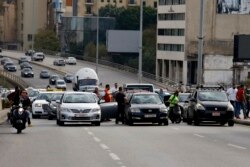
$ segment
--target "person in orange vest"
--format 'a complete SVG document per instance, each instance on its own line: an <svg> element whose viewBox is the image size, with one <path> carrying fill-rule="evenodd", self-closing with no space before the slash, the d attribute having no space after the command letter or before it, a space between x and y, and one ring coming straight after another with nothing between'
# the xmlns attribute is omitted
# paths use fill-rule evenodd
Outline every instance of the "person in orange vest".
<svg viewBox="0 0 250 167"><path fill-rule="evenodd" d="M105 96L104 94L103 98L105 101L106 102L111 102L112 101L112 97L110 91L110 85L108 84L106 84L105 89Z"/></svg>

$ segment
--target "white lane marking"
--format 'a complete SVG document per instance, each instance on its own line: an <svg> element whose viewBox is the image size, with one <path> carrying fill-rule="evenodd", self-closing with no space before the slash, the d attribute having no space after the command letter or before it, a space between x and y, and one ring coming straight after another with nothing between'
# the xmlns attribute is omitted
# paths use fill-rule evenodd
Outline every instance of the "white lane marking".
<svg viewBox="0 0 250 167"><path fill-rule="evenodd" d="M113 153L109 153L110 157L114 160L117 161L121 160L120 159L117 155Z"/></svg>
<svg viewBox="0 0 250 167"><path fill-rule="evenodd" d="M240 146L232 144L229 143L228 146L233 147L239 149L246 150L247 148Z"/></svg>
<svg viewBox="0 0 250 167"><path fill-rule="evenodd" d="M123 167L127 167L125 166L120 166Z"/></svg>
<svg viewBox="0 0 250 167"><path fill-rule="evenodd" d="M89 135L93 136L94 134L92 132L88 132Z"/></svg>
<svg viewBox="0 0 250 167"><path fill-rule="evenodd" d="M200 134L195 134L193 135L201 138L204 138L206 136L198 135Z"/></svg>
<svg viewBox="0 0 250 167"><path fill-rule="evenodd" d="M171 129L178 130L179 130L179 128L174 127Z"/></svg>
<svg viewBox="0 0 250 167"><path fill-rule="evenodd" d="M100 145L102 149L107 150L110 148L106 145L101 143Z"/></svg>
<svg viewBox="0 0 250 167"><path fill-rule="evenodd" d="M100 142L101 140L99 138L95 137L92 138L97 142Z"/></svg>

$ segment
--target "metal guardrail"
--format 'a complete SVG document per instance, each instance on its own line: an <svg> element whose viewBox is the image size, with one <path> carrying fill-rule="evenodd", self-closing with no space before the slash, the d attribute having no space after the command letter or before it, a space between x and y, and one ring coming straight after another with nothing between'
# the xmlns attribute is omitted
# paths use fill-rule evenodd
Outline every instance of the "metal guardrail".
<svg viewBox="0 0 250 167"><path fill-rule="evenodd" d="M1 76L7 79L7 80L16 84L20 87L24 89L28 87L29 85L23 80L18 76L15 75L9 72L5 71L1 69L0 70L0 76Z"/></svg>
<svg viewBox="0 0 250 167"><path fill-rule="evenodd" d="M167 78L154 75L146 72L142 72L143 80L144 80L151 83L156 84L161 87L166 88L173 91L174 90L178 89L179 83L171 80ZM138 74L138 69L116 63L111 62L107 60L101 59L99 59L99 64L124 71L136 74ZM69 57L75 57L78 59L94 63L96 62L96 58L92 57L89 57L81 55L76 55L67 53L63 54L56 52L45 50L38 50L43 52L46 54L54 56Z"/></svg>

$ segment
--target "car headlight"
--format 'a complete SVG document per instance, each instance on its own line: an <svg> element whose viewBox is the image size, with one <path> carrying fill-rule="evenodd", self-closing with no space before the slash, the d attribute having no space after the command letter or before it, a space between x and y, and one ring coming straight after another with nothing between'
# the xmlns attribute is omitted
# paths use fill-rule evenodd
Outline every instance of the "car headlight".
<svg viewBox="0 0 250 167"><path fill-rule="evenodd" d="M66 108L62 108L61 111L62 112L72 112L70 109Z"/></svg>
<svg viewBox="0 0 250 167"><path fill-rule="evenodd" d="M205 110L204 106L198 103L196 106L197 110Z"/></svg>
<svg viewBox="0 0 250 167"><path fill-rule="evenodd" d="M230 102L227 107L227 111L234 111L234 108Z"/></svg>
<svg viewBox="0 0 250 167"><path fill-rule="evenodd" d="M132 108L129 110L133 113L140 113L140 109L136 108Z"/></svg>
<svg viewBox="0 0 250 167"><path fill-rule="evenodd" d="M166 107L162 108L161 107L160 112L168 113L166 112L168 112L168 108L164 108Z"/></svg>
<svg viewBox="0 0 250 167"><path fill-rule="evenodd" d="M100 113L101 112L100 108L94 108L90 111L93 113Z"/></svg>
<svg viewBox="0 0 250 167"><path fill-rule="evenodd" d="M37 103L36 102L35 107L41 107L43 105L41 103Z"/></svg>
<svg viewBox="0 0 250 167"><path fill-rule="evenodd" d="M25 75L29 74L27 73L26 71Z"/></svg>

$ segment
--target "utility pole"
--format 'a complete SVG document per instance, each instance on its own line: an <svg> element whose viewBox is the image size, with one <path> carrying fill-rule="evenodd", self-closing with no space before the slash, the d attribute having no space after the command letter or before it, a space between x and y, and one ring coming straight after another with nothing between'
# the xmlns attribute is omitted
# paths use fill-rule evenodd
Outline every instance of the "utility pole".
<svg viewBox="0 0 250 167"><path fill-rule="evenodd" d="M32 14L32 50L34 50L34 40L35 36L34 33L35 35L34 28L35 24L34 13L35 3L34 5L35 1L34 3L35 0L33 0Z"/></svg>
<svg viewBox="0 0 250 167"><path fill-rule="evenodd" d="M197 84L200 85L203 83L203 66L202 68L203 62L203 49L204 37L204 33L203 29L204 25L204 0L200 0L200 11L199 28L198 45L198 59L197 76Z"/></svg>
<svg viewBox="0 0 250 167"><path fill-rule="evenodd" d="M99 56L99 13L98 4L98 0L96 1L97 5L96 3L97 9L97 13L96 17L97 21L97 26L96 29L97 27L96 42L96 72L98 75L98 70Z"/></svg>
<svg viewBox="0 0 250 167"><path fill-rule="evenodd" d="M143 31L143 0L141 0L140 7L140 27L139 38L140 36L139 43L139 62L138 69L139 67L138 72L138 82L141 83L142 81L142 47Z"/></svg>

